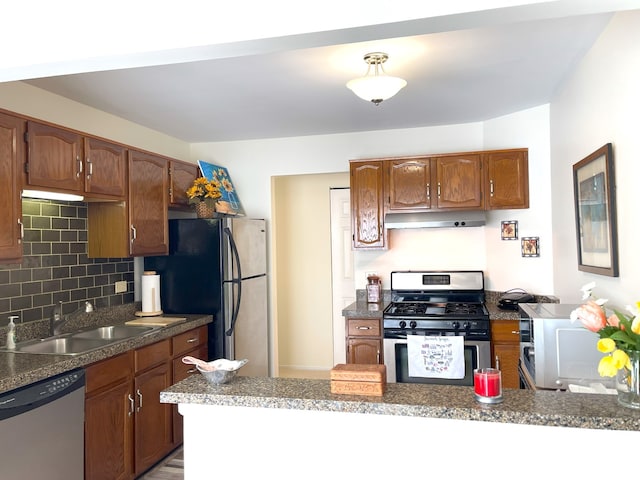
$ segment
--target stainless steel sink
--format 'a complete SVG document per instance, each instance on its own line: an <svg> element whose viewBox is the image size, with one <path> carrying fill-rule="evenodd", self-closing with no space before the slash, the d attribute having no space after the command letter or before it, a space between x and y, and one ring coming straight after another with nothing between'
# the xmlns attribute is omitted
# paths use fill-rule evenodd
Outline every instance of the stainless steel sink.
<svg viewBox="0 0 640 480"><path fill-rule="evenodd" d="M103 340L96 340L77 338L67 336L62 337L56 337L22 343L17 345L14 351L18 352L40 354L69 355L76 355L94 350L102 347L110 343Z"/></svg>
<svg viewBox="0 0 640 480"><path fill-rule="evenodd" d="M159 328L155 326L142 326L114 325L110 326L92 328L72 333L18 343L14 350L9 350L5 347L0 347L0 351L8 352L57 355L78 355L129 339L147 334Z"/></svg>
<svg viewBox="0 0 640 480"><path fill-rule="evenodd" d="M100 327L72 334L71 335L72 338L80 339L99 340L123 340L146 334L156 329L156 327L146 326L115 325L111 326Z"/></svg>

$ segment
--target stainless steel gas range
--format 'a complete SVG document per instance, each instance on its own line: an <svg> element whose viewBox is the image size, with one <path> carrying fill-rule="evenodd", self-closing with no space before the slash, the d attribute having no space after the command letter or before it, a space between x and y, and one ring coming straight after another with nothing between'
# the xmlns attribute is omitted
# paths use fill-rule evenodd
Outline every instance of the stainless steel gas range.
<svg viewBox="0 0 640 480"><path fill-rule="evenodd" d="M473 386L473 369L491 367L490 348L490 326L489 315L485 305L484 276L482 271L393 271L391 275L391 302L383 312L383 328L384 362L387 368L387 381L401 383L428 383L466 385ZM410 349L408 343L409 336L428 337L462 337L464 361L464 376L460 378L447 378L423 376L410 376Z"/></svg>

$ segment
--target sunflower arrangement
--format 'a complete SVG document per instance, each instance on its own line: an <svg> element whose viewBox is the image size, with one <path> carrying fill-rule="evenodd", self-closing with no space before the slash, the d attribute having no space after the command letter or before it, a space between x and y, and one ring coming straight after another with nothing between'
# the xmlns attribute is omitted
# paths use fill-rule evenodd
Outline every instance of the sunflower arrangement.
<svg viewBox="0 0 640 480"><path fill-rule="evenodd" d="M216 178L210 181L204 177L200 177L195 179L191 187L187 189L186 194L189 199L189 204L195 204L203 202L211 208L214 208L216 201L222 196L221 191L221 182Z"/></svg>

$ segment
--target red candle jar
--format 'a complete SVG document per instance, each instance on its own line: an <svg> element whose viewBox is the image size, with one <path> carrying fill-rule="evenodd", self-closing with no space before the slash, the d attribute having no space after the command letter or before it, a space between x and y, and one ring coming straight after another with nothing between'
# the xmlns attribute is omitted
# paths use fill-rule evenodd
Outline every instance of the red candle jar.
<svg viewBox="0 0 640 480"><path fill-rule="evenodd" d="M502 399L501 372L500 370L492 368L474 369L474 389L476 400L483 403L500 403Z"/></svg>

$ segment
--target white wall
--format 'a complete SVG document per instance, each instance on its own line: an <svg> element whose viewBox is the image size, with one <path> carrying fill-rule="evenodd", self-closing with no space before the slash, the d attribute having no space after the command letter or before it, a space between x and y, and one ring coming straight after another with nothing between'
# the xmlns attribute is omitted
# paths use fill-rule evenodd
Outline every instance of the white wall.
<svg viewBox="0 0 640 480"><path fill-rule="evenodd" d="M189 160L189 144L185 142L96 109L21 82L0 83L0 108L21 114L93 135L109 139L142 149L184 160Z"/></svg>
<svg viewBox="0 0 640 480"><path fill-rule="evenodd" d="M603 33L551 103L551 172L553 197L554 275L556 293L569 302L580 300L579 287L591 281L597 282L597 295L610 299L610 304L620 307L640 300L640 250L638 246L638 180L640 176L640 125L637 119L640 102L640 10L616 14ZM577 268L577 254L573 192L572 165L610 141L613 145L616 187L620 276L615 278L581 272Z"/></svg>

